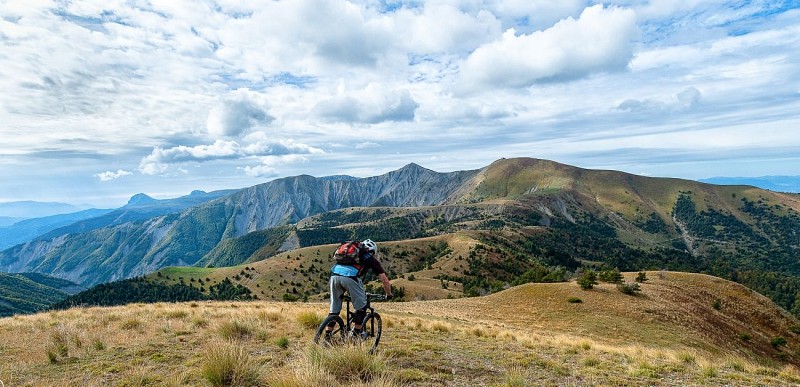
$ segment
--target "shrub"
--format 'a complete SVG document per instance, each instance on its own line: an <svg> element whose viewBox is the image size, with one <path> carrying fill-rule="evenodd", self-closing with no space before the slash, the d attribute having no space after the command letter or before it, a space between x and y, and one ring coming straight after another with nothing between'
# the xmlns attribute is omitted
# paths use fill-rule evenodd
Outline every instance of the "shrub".
<svg viewBox="0 0 800 387"><path fill-rule="evenodd" d="M647 281L648 279L646 273L642 271L638 273L635 279L635 281L639 283L643 283Z"/></svg>
<svg viewBox="0 0 800 387"><path fill-rule="evenodd" d="M776 349L787 344L787 340L783 337L779 336L778 337L774 337L771 341L771 345Z"/></svg>
<svg viewBox="0 0 800 387"><path fill-rule="evenodd" d="M597 278L597 274L591 269L587 269L587 270L583 272L581 276L578 278L577 282L581 288L581 289L586 290L592 289L594 285L598 284Z"/></svg>
<svg viewBox="0 0 800 387"><path fill-rule="evenodd" d="M751 340L751 335L747 333L743 332L738 335L739 339L746 342Z"/></svg>
<svg viewBox="0 0 800 387"><path fill-rule="evenodd" d="M579 298L575 297L571 297L566 300L570 303L582 303L582 300Z"/></svg>
<svg viewBox="0 0 800 387"><path fill-rule="evenodd" d="M619 270L615 268L615 269L601 271L598 275L598 277L601 281L609 283L620 283L623 281L623 277Z"/></svg>
<svg viewBox="0 0 800 387"><path fill-rule="evenodd" d="M224 344L211 346L206 352L205 360L201 370L201 376L214 386L253 385L257 385L259 377L255 367L245 349L235 345Z"/></svg>
<svg viewBox="0 0 800 387"><path fill-rule="evenodd" d="M408 280L409 281L415 281L416 278L414 274L410 274L412 275L409 275Z"/></svg>
<svg viewBox="0 0 800 387"><path fill-rule="evenodd" d="M298 322L305 328L313 330L316 330L318 326L322 323L324 317L314 312L301 312L297 317Z"/></svg>
<svg viewBox="0 0 800 387"><path fill-rule="evenodd" d="M637 291L638 292L641 291L639 284L634 282L635 283L620 283L616 285L618 291L619 291L625 294L631 295L635 295Z"/></svg>
<svg viewBox="0 0 800 387"><path fill-rule="evenodd" d="M717 299L713 301L712 306L715 310L720 310L722 305L720 299Z"/></svg>

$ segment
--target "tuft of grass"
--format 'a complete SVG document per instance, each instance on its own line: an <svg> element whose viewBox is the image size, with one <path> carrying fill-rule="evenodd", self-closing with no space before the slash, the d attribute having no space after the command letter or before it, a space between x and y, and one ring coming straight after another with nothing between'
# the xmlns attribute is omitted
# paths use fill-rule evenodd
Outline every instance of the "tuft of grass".
<svg viewBox="0 0 800 387"><path fill-rule="evenodd" d="M307 312L302 312L297 315L297 320L300 324L304 328L312 330L316 330L323 321L323 316L322 316L315 312L311 312L305 311Z"/></svg>
<svg viewBox="0 0 800 387"><path fill-rule="evenodd" d="M249 356L245 349L237 345L226 343L219 343L208 348L205 357L201 370L201 376L214 386L229 386L252 385L258 384L259 375L256 366Z"/></svg>
<svg viewBox="0 0 800 387"><path fill-rule="evenodd" d="M658 368L647 361L639 361L635 368L631 372L632 376L652 378L659 378Z"/></svg>
<svg viewBox="0 0 800 387"><path fill-rule="evenodd" d="M430 375L424 371L416 368L403 368L396 372L396 376L400 383L408 383L409 385L413 385L418 382L424 381L430 378Z"/></svg>
<svg viewBox="0 0 800 387"><path fill-rule="evenodd" d="M276 322L280 321L284 319L284 317L280 312L274 311L263 311L258 314L259 321L260 320L268 321L272 322Z"/></svg>
<svg viewBox="0 0 800 387"><path fill-rule="evenodd" d="M387 366L383 356L380 353L371 355L368 350L355 346L345 346L329 348L322 348L318 346L309 347L307 355L311 364L333 375L337 380L345 382L361 381L367 382L380 377L386 372Z"/></svg>
<svg viewBox="0 0 800 387"><path fill-rule="evenodd" d="M67 357L69 348L68 345L68 340L69 333L64 329L58 329L53 331L51 335L52 343L52 347L57 355L63 357Z"/></svg>
<svg viewBox="0 0 800 387"><path fill-rule="evenodd" d="M219 330L221 337L226 340L236 340L245 339L253 335L254 329L246 324L236 320L230 321L224 322L220 325Z"/></svg>
<svg viewBox="0 0 800 387"><path fill-rule="evenodd" d="M513 367L506 370L504 374L503 383L502 385L506 387L522 387L529 386L525 379L525 370L520 367Z"/></svg>
<svg viewBox="0 0 800 387"><path fill-rule="evenodd" d="M200 317L196 317L192 319L191 324L193 327L198 328L204 328L208 326L208 322L209 321L204 318Z"/></svg>
<svg viewBox="0 0 800 387"><path fill-rule="evenodd" d="M288 348L289 344L289 340L286 336L282 336L277 339L276 340L276 345L280 348L284 349Z"/></svg>
<svg viewBox="0 0 800 387"><path fill-rule="evenodd" d="M592 356L586 356L581 360L581 364L584 366L589 367L595 367L601 364L601 360L596 357Z"/></svg>
<svg viewBox="0 0 800 387"><path fill-rule="evenodd" d="M682 363L685 364L694 364L698 361L697 360L695 355L689 352L679 352L676 356L677 360Z"/></svg>
<svg viewBox="0 0 800 387"><path fill-rule="evenodd" d="M708 365L703 366L701 372L703 377L708 378L713 378L717 376L718 372L717 368L713 365L712 364L708 364Z"/></svg>
<svg viewBox="0 0 800 387"><path fill-rule="evenodd" d="M446 333L450 331L450 326L444 323L440 322L434 322L431 327L431 331L437 332Z"/></svg>
<svg viewBox="0 0 800 387"><path fill-rule="evenodd" d="M123 322L120 327L125 330L131 330L138 329L142 327L142 321L136 318L132 318Z"/></svg>
<svg viewBox="0 0 800 387"><path fill-rule="evenodd" d="M475 327L470 330L470 332L471 334L477 337L481 337L486 336L486 332L480 327Z"/></svg>
<svg viewBox="0 0 800 387"><path fill-rule="evenodd" d="M726 365L729 368L738 372L746 372L747 370L747 366L741 359L735 358L731 358L727 360Z"/></svg>
<svg viewBox="0 0 800 387"><path fill-rule="evenodd" d="M570 297L567 299L568 303L582 303L582 300L580 298L576 297Z"/></svg>
<svg viewBox="0 0 800 387"><path fill-rule="evenodd" d="M58 362L59 358L67 358L69 355L69 333L65 327L60 326L51 332L51 342L46 351L46 355L50 364L54 364Z"/></svg>
<svg viewBox="0 0 800 387"><path fill-rule="evenodd" d="M183 319L187 317L189 313L183 310L171 310L173 311L168 311L165 315L166 318L171 319Z"/></svg>
<svg viewBox="0 0 800 387"><path fill-rule="evenodd" d="M102 350L104 350L106 347L105 343L101 340L98 338L94 338L91 343L92 348L99 351Z"/></svg>

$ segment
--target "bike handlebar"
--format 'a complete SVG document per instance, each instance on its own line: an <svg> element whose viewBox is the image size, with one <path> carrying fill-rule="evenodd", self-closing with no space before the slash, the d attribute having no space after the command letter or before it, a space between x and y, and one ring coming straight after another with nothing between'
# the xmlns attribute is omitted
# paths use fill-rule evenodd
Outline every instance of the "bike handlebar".
<svg viewBox="0 0 800 387"><path fill-rule="evenodd" d="M371 293L366 293L367 298L371 299L382 300L386 300L387 298L387 296L383 294Z"/></svg>
<svg viewBox="0 0 800 387"><path fill-rule="evenodd" d="M366 293L366 297L370 300L387 300L387 296L385 294L371 293ZM346 294L342 294L341 299L343 300L347 300L352 298L350 296Z"/></svg>

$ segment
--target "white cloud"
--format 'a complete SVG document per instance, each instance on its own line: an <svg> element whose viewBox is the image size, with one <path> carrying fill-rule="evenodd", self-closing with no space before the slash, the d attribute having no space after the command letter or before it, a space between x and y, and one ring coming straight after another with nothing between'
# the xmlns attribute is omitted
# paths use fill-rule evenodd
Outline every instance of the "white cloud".
<svg viewBox="0 0 800 387"><path fill-rule="evenodd" d="M505 20L507 24L514 24L521 20L525 20L529 24L538 29L542 29L550 26L556 22L567 17L579 14L587 2L580 0L562 0L558 1L546 0L508 0L494 2L493 6L498 16Z"/></svg>
<svg viewBox="0 0 800 387"><path fill-rule="evenodd" d="M324 120L331 122L360 123L372 124L390 121L413 121L418 104L412 97L408 90L390 90L377 83L371 83L365 89L351 92L342 92L337 96L320 101L313 109L314 114Z"/></svg>
<svg viewBox="0 0 800 387"><path fill-rule="evenodd" d="M427 4L420 8L414 9L403 9L391 18L392 29L399 37L396 44L401 45L407 52L419 54L430 54L460 52L467 52L499 35L501 31L501 23L490 11L483 10L470 14L463 11L455 5L441 4Z"/></svg>
<svg viewBox="0 0 800 387"><path fill-rule="evenodd" d="M323 154L324 150L290 140L266 141L259 141L246 145L242 145L236 141L217 140L213 144L193 146L178 146L170 148L155 147L150 154L142 159L139 166L140 172L147 175L155 175L162 174L168 171L170 166L190 162L203 162L219 160L239 159L262 156L289 156L295 154Z"/></svg>
<svg viewBox="0 0 800 387"><path fill-rule="evenodd" d="M623 111L638 112L661 113L671 113L688 110L693 108L700 102L702 95L698 89L694 87L690 87L674 95L674 100L668 101L662 101L651 99L638 100L636 99L628 99L619 104L618 109Z"/></svg>
<svg viewBox="0 0 800 387"><path fill-rule="evenodd" d="M117 179L121 177L126 176L132 175L132 172L123 170L117 170L116 172L110 171L103 172L95 175L100 181L108 181Z"/></svg>
<svg viewBox="0 0 800 387"><path fill-rule="evenodd" d="M222 97L218 105L211 109L208 115L207 122L207 128L210 134L214 137L234 137L239 136L246 132L255 126L268 124L274 120L274 117L270 116L268 112L269 108L260 95L247 89L239 89Z"/></svg>
<svg viewBox="0 0 800 387"><path fill-rule="evenodd" d="M253 177L266 178L279 176L276 167L281 165L301 163L308 160L305 156L294 154L288 155L274 155L259 157L261 165L252 166L248 166L241 168L247 176Z"/></svg>
<svg viewBox="0 0 800 387"><path fill-rule="evenodd" d="M0 9L0 177L0 197L23 197L29 192L46 192L53 183L70 192L81 190L123 198L147 188L128 184L147 184L161 191L165 179L148 175L169 175L171 190L220 189L260 182L251 178L293 174L381 173L413 161L438 160L431 167L447 170L480 167L499 157L526 155L572 161L615 159L615 149L651 146L642 134L681 133L674 138L696 143L694 132L732 127L796 128L800 57L800 9L784 1L728 2L721 0L612 0L604 6L586 0L444 0L397 3L374 0L218 1L158 0L146 1L7 1ZM755 128L748 143L759 143L762 159L796 150L797 144L774 140ZM641 164L660 164L666 159L645 150L627 158ZM727 155L755 155L751 152L718 152L701 140L722 168L731 164ZM335 155L339 144L354 144L365 151ZM119 171L138 172L149 176L126 179ZM782 161L780 174L800 164ZM103 184L101 179L116 177L115 184ZM677 157L684 151L677 149L667 155ZM592 146L601 151L588 158ZM580 149L571 145L585 139Z"/></svg>
<svg viewBox="0 0 800 387"><path fill-rule="evenodd" d="M537 82L567 80L583 77L593 73L624 70L632 56L632 41L637 31L634 11L621 8L604 8L601 4L584 9L579 19L566 18L549 29L526 35L517 36L514 29L507 30L500 40L482 46L475 50L461 65L460 88L470 90L479 89L527 87Z"/></svg>

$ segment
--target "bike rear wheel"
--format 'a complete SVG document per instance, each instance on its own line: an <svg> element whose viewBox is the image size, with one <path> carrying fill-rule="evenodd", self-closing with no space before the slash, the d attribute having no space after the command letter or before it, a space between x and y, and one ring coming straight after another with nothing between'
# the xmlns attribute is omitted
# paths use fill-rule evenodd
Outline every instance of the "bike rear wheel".
<svg viewBox="0 0 800 387"><path fill-rule="evenodd" d="M344 322L340 316L336 315L329 315L320 325L317 330L314 339L314 343L327 347L337 345L341 345L345 340L347 330ZM326 328L329 324L333 324L333 329L329 333Z"/></svg>

